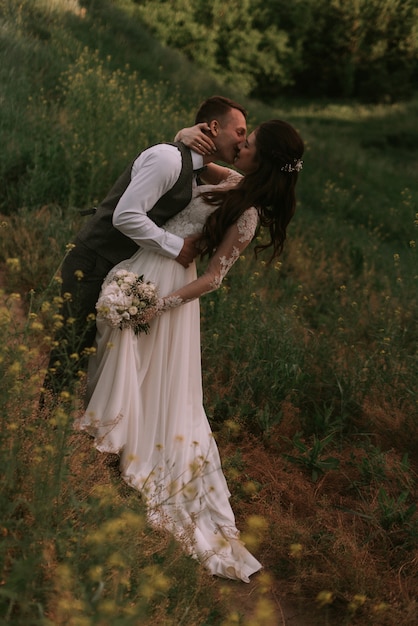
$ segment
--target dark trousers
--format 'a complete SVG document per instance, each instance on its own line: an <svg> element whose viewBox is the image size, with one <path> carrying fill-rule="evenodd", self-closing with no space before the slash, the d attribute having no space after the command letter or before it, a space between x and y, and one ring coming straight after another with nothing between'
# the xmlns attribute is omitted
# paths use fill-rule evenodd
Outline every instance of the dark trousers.
<svg viewBox="0 0 418 626"><path fill-rule="evenodd" d="M79 378L79 374L87 369L88 353L85 349L93 346L96 332L95 317L95 307L104 278L113 266L111 262L98 255L80 241L76 240L75 246L68 254L63 263L61 274L62 279L61 294L63 299L62 312L62 326L57 332L54 338L55 344L51 351L47 372L44 382L44 387L51 395L56 396L63 391L73 392L75 384ZM42 395L41 405L45 405L45 399Z"/></svg>

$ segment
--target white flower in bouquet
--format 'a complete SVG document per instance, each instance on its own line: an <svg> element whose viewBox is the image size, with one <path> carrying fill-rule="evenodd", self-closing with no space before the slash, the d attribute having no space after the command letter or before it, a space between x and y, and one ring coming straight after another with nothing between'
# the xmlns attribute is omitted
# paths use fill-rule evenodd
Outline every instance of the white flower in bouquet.
<svg viewBox="0 0 418 626"><path fill-rule="evenodd" d="M149 324L145 320L148 313L157 307L158 299L157 287L152 283L143 280L143 276L139 276L126 270L117 270L103 286L99 299L96 305L97 318L105 321L113 327L130 328L137 334L149 331Z"/></svg>

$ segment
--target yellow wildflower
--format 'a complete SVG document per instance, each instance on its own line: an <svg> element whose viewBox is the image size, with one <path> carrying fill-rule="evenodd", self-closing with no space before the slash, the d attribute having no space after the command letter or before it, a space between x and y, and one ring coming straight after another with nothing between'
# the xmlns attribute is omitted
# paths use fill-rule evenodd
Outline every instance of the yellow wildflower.
<svg viewBox="0 0 418 626"><path fill-rule="evenodd" d="M329 591L324 590L324 591L319 592L316 597L316 601L320 608L333 603L333 593Z"/></svg>
<svg viewBox="0 0 418 626"><path fill-rule="evenodd" d="M20 260L17 258L10 258L6 259L6 264L8 268L11 272L16 272L20 271L21 267Z"/></svg>
<svg viewBox="0 0 418 626"><path fill-rule="evenodd" d="M301 558L303 550L303 545L299 543L295 543L291 544L289 549L290 555L292 558L299 559Z"/></svg>

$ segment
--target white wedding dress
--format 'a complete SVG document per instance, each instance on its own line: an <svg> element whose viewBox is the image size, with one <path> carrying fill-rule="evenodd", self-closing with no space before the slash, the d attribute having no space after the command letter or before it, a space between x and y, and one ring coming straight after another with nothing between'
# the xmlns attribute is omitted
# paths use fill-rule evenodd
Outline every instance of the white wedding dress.
<svg viewBox="0 0 418 626"><path fill-rule="evenodd" d="M261 565L248 551L240 540L229 498L230 494L221 467L219 453L204 410L201 373L199 300L196 296L219 287L225 274L254 235L257 225L257 211L249 208L230 230L227 243L223 242L209 264L211 271L197 280L195 263L185 269L175 261L154 252L141 249L130 259L116 266L137 273L158 286L160 296L165 296L190 283L184 294L167 300L168 310L151 322L149 333L136 336L131 329L114 328L98 320L96 355L89 360L88 407L75 426L94 436L98 450L120 454L120 473L128 484L140 491L146 503L149 522L156 527L166 529L173 533L193 556L201 561L213 575L249 582L249 576L260 569ZM199 198L199 192L211 189L207 185L196 188L189 206L165 225L166 229L183 237L200 232L208 214L214 209ZM231 172L224 185L237 183L236 173Z"/></svg>

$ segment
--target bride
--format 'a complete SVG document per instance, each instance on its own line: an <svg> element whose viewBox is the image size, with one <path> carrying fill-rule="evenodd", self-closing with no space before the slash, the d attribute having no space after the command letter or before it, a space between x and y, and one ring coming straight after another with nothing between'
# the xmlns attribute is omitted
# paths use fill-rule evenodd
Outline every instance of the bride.
<svg viewBox="0 0 418 626"><path fill-rule="evenodd" d="M135 334L131 328L114 328L98 314L95 356L90 356L86 410L75 426L92 434L98 450L120 454L120 473L126 482L141 493L147 507L148 520L154 527L168 529L213 575L249 582L249 576L263 567L241 542L229 501L230 495L222 469L218 450L203 407L200 342L199 297L218 288L226 274L252 240L259 225L265 227L270 237L268 242L255 248L256 255L261 249L272 248L271 259L280 254L286 235L286 228L295 211L295 189L298 173L302 166L303 142L293 127L278 119L261 124L241 146L235 165L244 174L211 163L204 174L205 184L195 188L189 206L165 224L164 228L182 237L201 233L201 255L210 257L206 271L197 278L195 262L186 269L173 260L150 250L141 249L132 257L116 266L105 280L103 289L121 269L140 275L158 287L159 301L149 318L149 333Z"/></svg>

